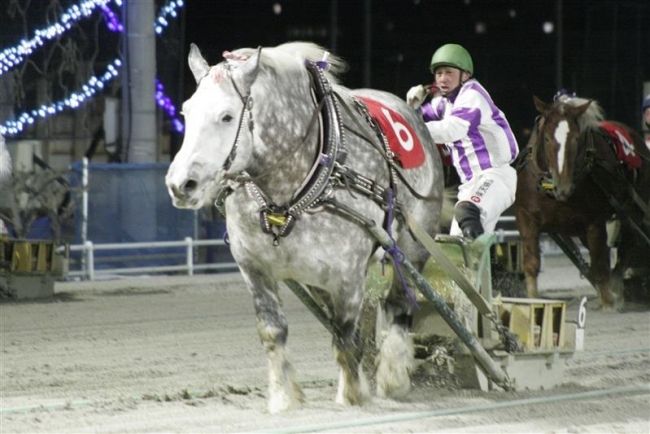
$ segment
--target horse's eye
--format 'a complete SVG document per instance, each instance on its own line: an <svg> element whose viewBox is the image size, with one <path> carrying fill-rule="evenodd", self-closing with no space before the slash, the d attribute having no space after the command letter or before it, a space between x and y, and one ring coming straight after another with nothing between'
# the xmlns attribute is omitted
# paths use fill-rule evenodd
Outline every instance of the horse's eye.
<svg viewBox="0 0 650 434"><path fill-rule="evenodd" d="M222 117L222 121L226 123L230 122L234 119L233 118L231 115L227 114Z"/></svg>

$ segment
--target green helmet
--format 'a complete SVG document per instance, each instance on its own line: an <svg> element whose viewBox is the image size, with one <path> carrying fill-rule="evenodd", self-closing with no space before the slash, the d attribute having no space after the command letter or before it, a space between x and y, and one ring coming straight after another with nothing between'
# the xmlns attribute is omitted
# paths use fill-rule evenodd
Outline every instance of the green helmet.
<svg viewBox="0 0 650 434"><path fill-rule="evenodd" d="M445 44L436 50L432 57L430 69L433 74L438 66L451 66L466 71L471 75L473 75L473 61L468 51L460 45L456 44Z"/></svg>

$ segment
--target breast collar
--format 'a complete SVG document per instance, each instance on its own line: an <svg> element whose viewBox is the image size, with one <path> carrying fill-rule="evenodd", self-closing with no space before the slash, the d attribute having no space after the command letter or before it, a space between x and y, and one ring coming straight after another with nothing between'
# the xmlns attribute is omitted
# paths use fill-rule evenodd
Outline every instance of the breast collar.
<svg viewBox="0 0 650 434"><path fill-rule="evenodd" d="M311 208L318 206L325 198L330 196L333 189L331 181L335 167L343 164L347 156L344 131L338 103L336 99L330 83L325 75L323 63L306 60L305 65L311 79L313 93L316 105L312 121L318 118L322 131L318 155L301 186L286 204L276 204L270 198L255 182L252 177L244 175L243 185L259 206L260 210L260 224L263 231L273 236L273 244L278 246L280 237L285 237L290 233L296 221L302 213ZM222 190L215 201L215 205L224 216L225 214L224 204L226 197L233 191L232 187ZM310 134L308 129L306 137Z"/></svg>

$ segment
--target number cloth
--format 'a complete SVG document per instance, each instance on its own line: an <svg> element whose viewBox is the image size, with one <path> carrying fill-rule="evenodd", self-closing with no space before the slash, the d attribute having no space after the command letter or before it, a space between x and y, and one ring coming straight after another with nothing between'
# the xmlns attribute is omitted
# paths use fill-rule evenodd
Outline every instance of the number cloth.
<svg viewBox="0 0 650 434"><path fill-rule="evenodd" d="M391 151L396 154L396 158L402 167L406 169L418 167L424 163L425 159L425 155L420 141L414 131L413 128L403 116L395 111L368 97L358 97L366 106L370 114L378 124L388 141Z"/></svg>

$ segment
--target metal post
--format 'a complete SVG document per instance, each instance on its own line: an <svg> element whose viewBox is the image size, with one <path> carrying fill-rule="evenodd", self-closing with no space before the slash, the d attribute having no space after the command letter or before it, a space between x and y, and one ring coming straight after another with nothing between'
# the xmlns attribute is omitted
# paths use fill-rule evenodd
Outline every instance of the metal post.
<svg viewBox="0 0 650 434"><path fill-rule="evenodd" d="M611 59L612 71L611 77L610 92L609 113L615 120L620 113L618 112L617 105L618 84L621 77L619 77L619 71L617 57L616 53L618 53L617 49L618 43L618 25L619 5L613 4L613 17L610 17L612 24L612 32L611 37L612 47L611 47L613 55Z"/></svg>
<svg viewBox="0 0 650 434"><path fill-rule="evenodd" d="M88 198L89 200L88 191L89 171L88 164L89 166L89 161L87 157L82 158L82 213L81 236L81 243L85 245L87 240L88 214ZM81 255L81 266L83 271L87 272L87 268L88 264L85 255Z"/></svg>
<svg viewBox="0 0 650 434"><path fill-rule="evenodd" d="M563 86L563 0L556 0L556 20L557 24L556 43L556 75L555 79L556 89L561 89Z"/></svg>
<svg viewBox="0 0 650 434"><path fill-rule="evenodd" d="M372 0L364 0L364 39L363 62L363 85L368 88L371 87L371 64L372 56L371 52L372 48Z"/></svg>
<svg viewBox="0 0 650 434"><path fill-rule="evenodd" d="M193 239L190 237L185 237L185 239L184 239L187 244L186 249L186 262L188 270L188 275L191 276L193 275Z"/></svg>
<svg viewBox="0 0 650 434"><path fill-rule="evenodd" d="M127 92L128 105L123 116L129 116L124 125L127 130L123 135L127 148L127 162L156 162L156 115L155 98L156 50L155 33L153 25L155 15L154 0L130 0L124 3L126 19L126 34L125 55L127 59L125 68L127 72L123 86Z"/></svg>
<svg viewBox="0 0 650 434"><path fill-rule="evenodd" d="M333 52L337 52L338 28L338 0L330 0L330 38L329 47Z"/></svg>
<svg viewBox="0 0 650 434"><path fill-rule="evenodd" d="M155 75L156 71L155 60L155 33L153 25L154 19L154 0L131 0L122 3L127 17L126 24L127 39L125 56L128 66L125 70L127 80L123 85L126 89L129 102L127 123L126 150L127 161L131 163L150 163L156 161L156 137ZM157 216L155 207L142 201L155 199L142 196L141 184L130 182L123 184L123 193L120 206L122 217L124 236L136 240L155 240L157 233ZM152 179L156 175L151 171L144 175Z"/></svg>
<svg viewBox="0 0 650 434"><path fill-rule="evenodd" d="M82 216L81 239L82 243L85 243L87 239L88 213L88 198L89 200L88 192L89 170L89 161L87 157L84 157L82 161Z"/></svg>
<svg viewBox="0 0 650 434"><path fill-rule="evenodd" d="M86 254L87 260L87 268L86 272L89 280L92 281L94 280L94 249L92 241L86 241L84 244L84 249Z"/></svg>

